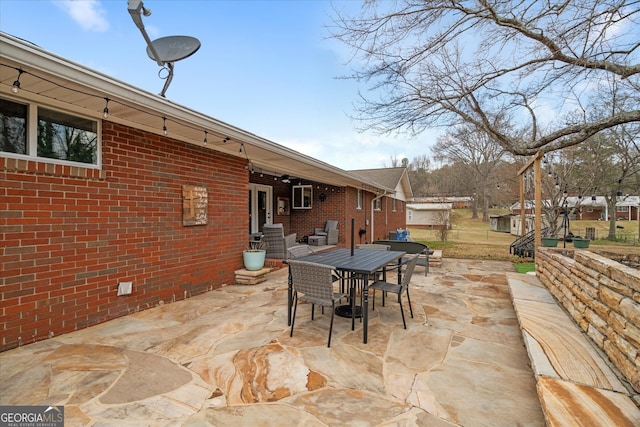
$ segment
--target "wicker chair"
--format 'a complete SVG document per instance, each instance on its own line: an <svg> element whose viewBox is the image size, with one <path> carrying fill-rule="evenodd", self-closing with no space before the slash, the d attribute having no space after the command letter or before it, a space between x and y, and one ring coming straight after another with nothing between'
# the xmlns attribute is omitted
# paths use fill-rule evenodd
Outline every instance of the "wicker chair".
<svg viewBox="0 0 640 427"><path fill-rule="evenodd" d="M288 248L288 258L290 259L294 259L309 255L313 253L314 252L310 249L308 245L296 245L298 246L293 246Z"/></svg>
<svg viewBox="0 0 640 427"><path fill-rule="evenodd" d="M296 233L285 236L283 224L279 223L280 224L265 224L262 229L263 235L263 240L266 244L266 258L286 260L288 257L288 248L293 247L296 243Z"/></svg>
<svg viewBox="0 0 640 427"><path fill-rule="evenodd" d="M356 245L357 249L375 250L384 251L389 251L391 247L389 246L391 245L377 244L360 244ZM374 280L380 280L382 277L383 272L382 270L375 272Z"/></svg>
<svg viewBox="0 0 640 427"><path fill-rule="evenodd" d="M336 293L333 288L334 268L326 265L291 259L288 261L293 285L293 305L294 309L291 324L290 336L292 337L293 333L297 309L298 301L303 301L311 303L311 319L314 320L314 309L316 304L331 308L331 317L327 347L330 347L331 338L335 311L335 302L346 296L344 293Z"/></svg>
<svg viewBox="0 0 640 427"><path fill-rule="evenodd" d="M327 220L324 228L315 228L314 233L315 236L327 236L327 245L335 245L338 243L338 239L339 233L337 228L338 226L338 221L334 220Z"/></svg>
<svg viewBox="0 0 640 427"><path fill-rule="evenodd" d="M375 310L375 290L379 290L383 291L383 307L384 305L384 296L387 291L398 295L398 303L399 303L403 321L404 329L406 329L406 324L401 297L402 293L406 292L410 310L411 316L413 319L413 315L409 292L409 284L418 259L418 254L410 256L412 257L403 265L405 271L399 270L402 274L401 284L390 283L385 281L377 281L370 285L368 289L373 290L373 310Z"/></svg>

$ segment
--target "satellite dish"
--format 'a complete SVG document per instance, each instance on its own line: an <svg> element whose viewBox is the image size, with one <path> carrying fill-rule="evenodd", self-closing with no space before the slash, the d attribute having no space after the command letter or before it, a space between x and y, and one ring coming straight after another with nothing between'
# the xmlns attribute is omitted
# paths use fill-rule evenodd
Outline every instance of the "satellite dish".
<svg viewBox="0 0 640 427"><path fill-rule="evenodd" d="M153 40L146 50L149 57L155 61L160 61L164 63L172 63L187 58L196 52L201 46L201 44L199 40L193 37L187 36L170 36ZM155 57L153 50L157 53L158 57Z"/></svg>

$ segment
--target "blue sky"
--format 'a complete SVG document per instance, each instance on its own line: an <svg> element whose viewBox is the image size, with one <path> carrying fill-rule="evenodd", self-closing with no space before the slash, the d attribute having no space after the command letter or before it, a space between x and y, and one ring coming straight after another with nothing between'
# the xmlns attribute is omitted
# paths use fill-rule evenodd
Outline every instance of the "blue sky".
<svg viewBox="0 0 640 427"><path fill-rule="evenodd" d="M326 37L333 5L327 0L246 0L242 1L210 0L145 0L144 4L153 13L142 20L151 39L175 35L193 36L203 44L193 56L175 63L174 78L166 93L168 99L346 170L391 166L391 157L412 159L416 156L430 153L430 147L437 139L437 130L413 140L405 137L378 136L371 133L360 133L348 115L353 113L359 90L367 90L355 82L336 78L350 73L345 63L350 54L343 45ZM146 55L146 43L128 13L126 0L90 0L62 1L0 0L0 30L29 41L53 53L153 93L160 93L165 82L158 77L159 66ZM358 7L360 1L333 1L336 8Z"/></svg>

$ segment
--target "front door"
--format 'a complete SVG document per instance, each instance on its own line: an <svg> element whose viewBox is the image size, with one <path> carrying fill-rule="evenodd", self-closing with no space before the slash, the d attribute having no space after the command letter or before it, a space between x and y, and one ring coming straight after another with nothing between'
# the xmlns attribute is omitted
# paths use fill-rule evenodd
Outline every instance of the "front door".
<svg viewBox="0 0 640 427"><path fill-rule="evenodd" d="M272 224L273 218L273 212L272 214L273 204L272 187L258 184L250 184L250 201L249 205L250 213L250 233L261 232L264 224Z"/></svg>

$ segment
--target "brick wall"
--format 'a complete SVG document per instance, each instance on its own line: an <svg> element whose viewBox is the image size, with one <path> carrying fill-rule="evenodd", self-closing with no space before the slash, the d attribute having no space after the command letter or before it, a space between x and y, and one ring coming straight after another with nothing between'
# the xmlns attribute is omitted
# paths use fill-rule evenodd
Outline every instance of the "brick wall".
<svg viewBox="0 0 640 427"><path fill-rule="evenodd" d="M253 184L259 184L272 187L273 204L272 207L273 216L272 221L274 223L282 223L284 228L284 234L286 235L298 231L291 229L291 208L290 211L290 215L278 215L277 206L277 201L278 197L288 198L290 202L290 208L291 206L291 184L283 183L282 182L279 177L257 172L250 175L250 182Z"/></svg>
<svg viewBox="0 0 640 427"><path fill-rule="evenodd" d="M536 254L536 267L537 275L554 296L564 307L578 325L600 349L602 349L636 391L640 390L640 270L621 264L614 260L589 251L576 251L539 248Z"/></svg>
<svg viewBox="0 0 640 427"><path fill-rule="evenodd" d="M312 209L290 209L290 215L274 215L273 223L283 223L286 234L296 232L298 238L313 235L315 228L323 227L327 219L338 220L339 237L338 246L347 247L351 244L351 218L355 223L355 244L371 241L369 236L371 228L371 200L375 197L373 193L363 192L363 209L356 209L357 195L357 189L350 187L338 187L316 182L296 179L290 184L284 184L278 179L274 180L273 175L254 173L250 175L251 183L267 185L273 187L273 211L276 212L277 197L287 197L291 200L291 185L312 185L313 189ZM381 210L374 213L376 239L388 239L389 232L401 227L406 228L406 206L404 202L397 201L396 212L392 208L392 200L384 196ZM368 232L360 238L359 229L363 229Z"/></svg>
<svg viewBox="0 0 640 427"><path fill-rule="evenodd" d="M355 243L365 243L380 239L389 239L389 232L397 230L398 227L406 228L406 204L401 201L397 200L396 211L392 211L392 202L391 198L383 197L381 209L374 211L372 219L371 202L375 197L374 193L364 192L363 197L362 209L356 209L357 189L353 188L347 189L346 205L345 210L349 221L348 228L349 236L347 242L350 243L351 235L351 228L350 219L355 218ZM360 238L358 233L360 229L366 230L366 234ZM371 237L372 221L375 221L373 229L375 236Z"/></svg>
<svg viewBox="0 0 640 427"><path fill-rule="evenodd" d="M345 223L345 199L348 189L344 187L338 187L316 182L302 181L303 185L313 185L313 194L312 209L291 209L291 220L292 228L297 231L299 237L314 235L315 228L320 228L324 227L327 220L337 220L339 232L338 239L338 245L344 246L346 240L347 227Z"/></svg>
<svg viewBox="0 0 640 427"><path fill-rule="evenodd" d="M82 328L165 302L172 302L233 282L234 271L242 267L242 250L246 246L248 217L248 174L243 160L105 121L103 125L103 170L55 165L48 163L0 158L0 268L0 322L2 329L1 350ZM208 225L187 227L182 226L182 188L184 184L208 187ZM119 281L133 281L133 293L128 296L115 296Z"/></svg>

